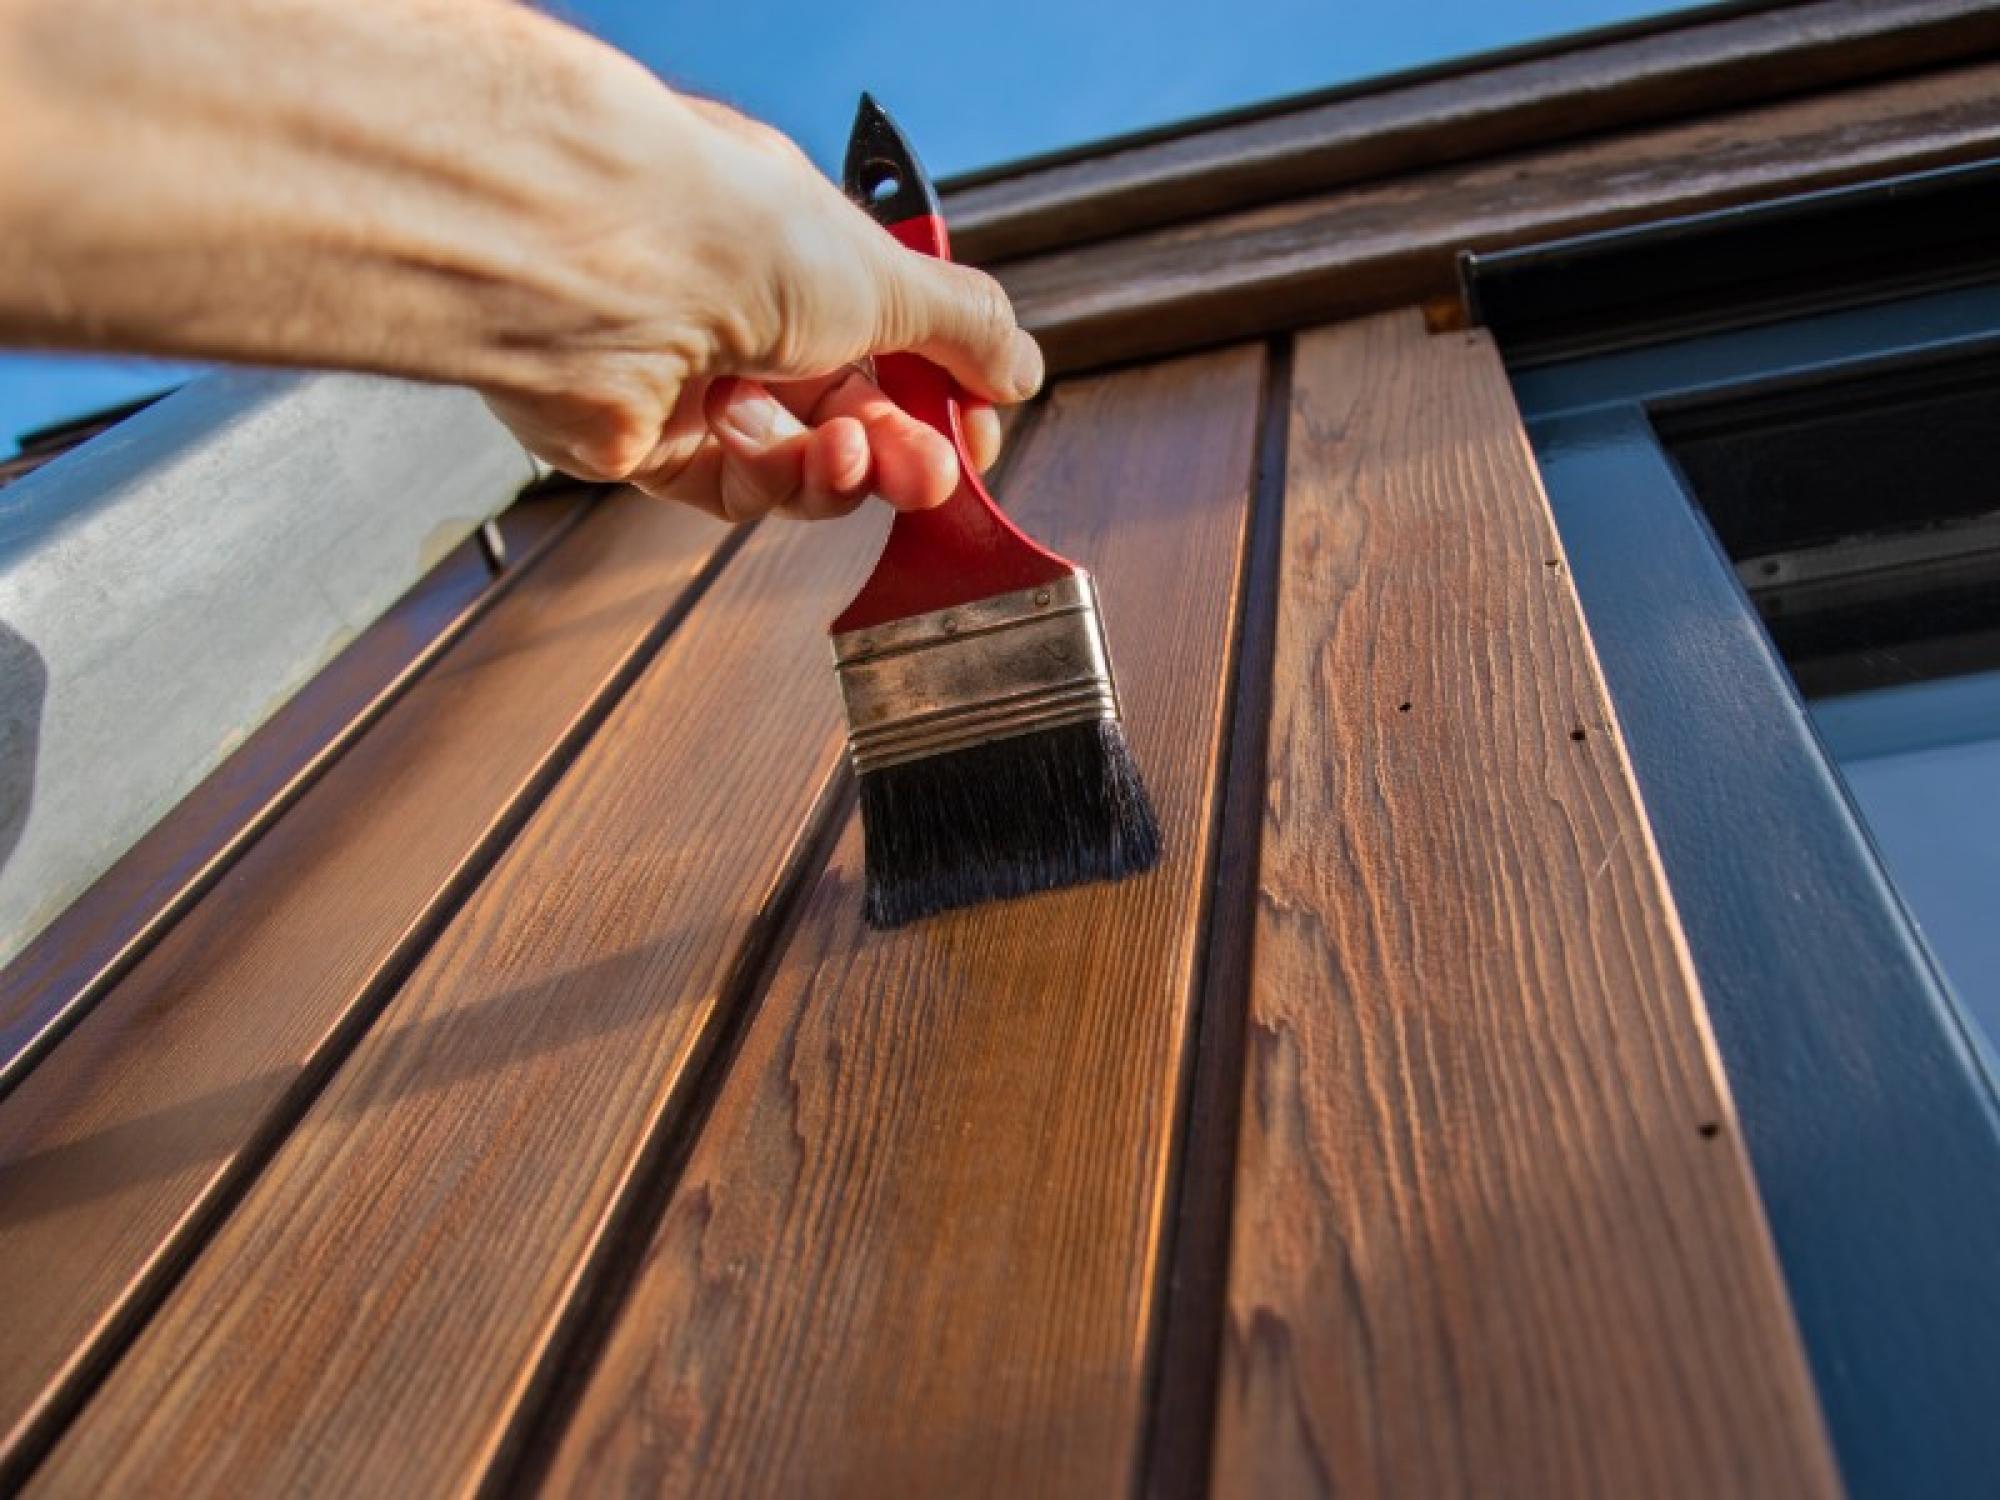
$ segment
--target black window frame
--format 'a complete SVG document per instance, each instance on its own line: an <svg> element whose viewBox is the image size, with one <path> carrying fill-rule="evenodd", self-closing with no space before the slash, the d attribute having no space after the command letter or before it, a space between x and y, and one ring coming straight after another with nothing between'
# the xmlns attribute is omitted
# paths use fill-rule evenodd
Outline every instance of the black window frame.
<svg viewBox="0 0 2000 1500"><path fill-rule="evenodd" d="M1846 1482L1856 1497L1989 1494L2000 1481L2000 1096L1974 1036L1915 928L1763 622L1661 439L1656 421L1674 410L2000 347L2000 163L1991 163L1466 261L1469 298L1496 333L1511 374L1684 928Z"/></svg>

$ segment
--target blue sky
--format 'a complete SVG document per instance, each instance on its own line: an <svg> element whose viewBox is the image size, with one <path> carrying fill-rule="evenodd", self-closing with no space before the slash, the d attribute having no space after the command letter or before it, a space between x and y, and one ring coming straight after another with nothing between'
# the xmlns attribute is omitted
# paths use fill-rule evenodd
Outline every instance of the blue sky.
<svg viewBox="0 0 2000 1500"><path fill-rule="evenodd" d="M933 174L945 175L1174 120L1678 8L1660 0L1221 0L1012 0L990 5L893 3L807 4L794 0L653 0L547 0L546 7L633 53L674 83L728 100L786 129L824 166L836 164L858 91L873 90L911 134ZM184 368L139 362L0 354L0 454L25 428L152 390L186 376Z"/></svg>

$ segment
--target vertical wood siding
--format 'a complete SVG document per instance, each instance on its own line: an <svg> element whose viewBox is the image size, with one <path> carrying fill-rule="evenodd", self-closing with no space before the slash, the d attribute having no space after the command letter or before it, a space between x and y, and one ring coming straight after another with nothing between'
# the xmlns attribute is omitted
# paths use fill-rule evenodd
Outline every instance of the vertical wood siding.
<svg viewBox="0 0 2000 1500"><path fill-rule="evenodd" d="M1135 371L1058 391L1009 481L1009 505L1028 528L1099 573L1129 730L1161 817L1168 854L1156 876L979 908L890 934L869 934L858 920L859 838L850 825L787 951L555 1457L550 1488L574 1495L707 1488L767 1494L1117 1494L1136 1478L1162 1235L1193 995L1262 367L1259 350L1242 350Z"/></svg>
<svg viewBox="0 0 2000 1500"><path fill-rule="evenodd" d="M0 1103L0 1288L15 1311L0 1392L30 1493L390 1494L459 1492L865 1494L1829 1494L1836 1488L1792 1326L1652 849L1498 362L1478 336L1429 335L1408 315L1063 384L1015 429L1000 494L1026 525L1099 572L1132 737L1170 836L1161 871L871 934L858 921L859 852L823 625L868 568L883 521L759 528L740 541L635 495L607 500L442 653Z"/></svg>
<svg viewBox="0 0 2000 1500"><path fill-rule="evenodd" d="M1414 312L1303 335L1296 352L1269 753L1215 1472L1217 1494L1803 1496L1837 1491L1808 1376L1673 913L1502 367L1484 334L1428 335Z"/></svg>

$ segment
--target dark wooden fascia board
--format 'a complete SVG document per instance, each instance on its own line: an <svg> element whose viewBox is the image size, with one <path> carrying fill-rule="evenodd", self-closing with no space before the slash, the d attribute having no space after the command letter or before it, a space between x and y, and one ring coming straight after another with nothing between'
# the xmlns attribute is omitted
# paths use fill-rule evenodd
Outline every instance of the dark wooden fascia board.
<svg viewBox="0 0 2000 1500"><path fill-rule="evenodd" d="M1807 4L1707 10L1666 29L1584 36L1558 49L1505 54L1479 64L1346 89L1273 111L1223 118L1167 134L1135 138L947 185L946 205L958 254L986 264L1424 169L1741 107L2000 52L2000 0L1817 0Z"/></svg>
<svg viewBox="0 0 2000 1500"><path fill-rule="evenodd" d="M946 198L970 189L1039 174L1060 167L1336 103L1486 71L1505 65L1548 58L1584 47L1638 39L1727 17L1811 4L1817 0L1712 0L1678 9L1549 36L1489 50L1451 56L1437 62L1362 76L1346 81L1144 126L939 176L936 187Z"/></svg>
<svg viewBox="0 0 2000 1500"><path fill-rule="evenodd" d="M1593 140L1450 166L993 266L1058 372L1097 367L1455 295L1457 255L1522 245L2000 156L2000 61L1990 60Z"/></svg>

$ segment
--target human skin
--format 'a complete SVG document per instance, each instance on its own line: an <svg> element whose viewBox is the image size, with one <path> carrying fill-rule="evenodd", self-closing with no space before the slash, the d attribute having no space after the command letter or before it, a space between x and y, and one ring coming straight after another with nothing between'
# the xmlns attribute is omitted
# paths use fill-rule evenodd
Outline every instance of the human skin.
<svg viewBox="0 0 2000 1500"><path fill-rule="evenodd" d="M907 510L941 504L956 483L950 444L888 403L861 367L870 354L911 349L936 361L981 402L1021 401L1041 384L1042 357L992 278L904 250L852 205L782 136L721 106L677 94L624 54L508 0L0 0L0 344L370 371L474 387L534 453L579 478L627 482L730 518L845 515L872 492ZM967 433L982 467L998 452L999 426L989 408L973 405Z"/></svg>

